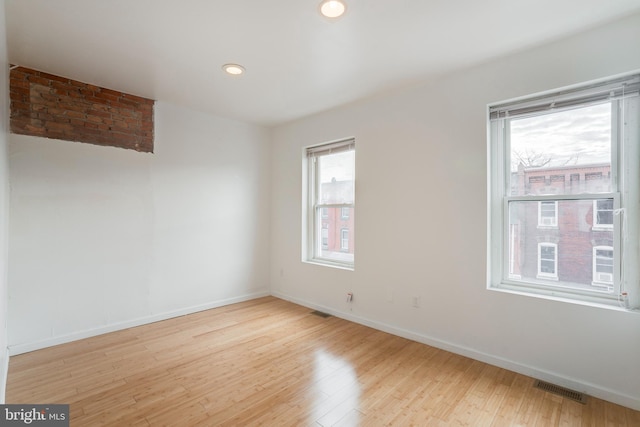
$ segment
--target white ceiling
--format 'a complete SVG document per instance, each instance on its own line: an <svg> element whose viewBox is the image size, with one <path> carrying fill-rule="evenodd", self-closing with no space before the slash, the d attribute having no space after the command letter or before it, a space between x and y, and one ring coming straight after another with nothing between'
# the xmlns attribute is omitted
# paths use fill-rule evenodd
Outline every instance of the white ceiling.
<svg viewBox="0 0 640 427"><path fill-rule="evenodd" d="M560 38L640 11L640 0L349 0L347 15L332 23L318 14L318 0L6 0L7 35L10 62L109 88L190 107L217 115L265 125L275 125L510 53ZM221 72L221 65L230 62L240 63L248 70L243 77L230 77Z"/></svg>

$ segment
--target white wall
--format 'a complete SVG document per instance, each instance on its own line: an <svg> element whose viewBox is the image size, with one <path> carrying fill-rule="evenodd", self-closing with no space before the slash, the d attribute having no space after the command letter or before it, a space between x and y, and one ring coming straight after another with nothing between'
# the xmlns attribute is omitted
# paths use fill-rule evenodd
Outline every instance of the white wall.
<svg viewBox="0 0 640 427"><path fill-rule="evenodd" d="M215 117L165 103L157 103L155 109L155 155L121 149L10 134L9 143L11 192L10 207L11 211L9 265L9 345L13 354L133 325L268 294L269 268L268 251L270 197L269 129Z"/></svg>
<svg viewBox="0 0 640 427"><path fill-rule="evenodd" d="M9 188L7 150L9 108L8 85L8 76L9 66L7 56L5 21L5 0L0 0L0 404L4 403L7 370L8 366L7 343L7 270L8 248L8 222L9 208L8 199Z"/></svg>
<svg viewBox="0 0 640 427"><path fill-rule="evenodd" d="M639 68L640 14L589 32L457 73L432 82L303 119L275 129L272 157L272 199L271 286L275 295L427 343L640 409L640 314L583 306L486 290L487 221L486 104L633 70ZM350 136L356 136L357 211L356 220L356 269L352 272L301 263L302 147ZM354 304L349 308L344 300L348 291L354 292ZM411 308L411 297L420 296L420 308Z"/></svg>

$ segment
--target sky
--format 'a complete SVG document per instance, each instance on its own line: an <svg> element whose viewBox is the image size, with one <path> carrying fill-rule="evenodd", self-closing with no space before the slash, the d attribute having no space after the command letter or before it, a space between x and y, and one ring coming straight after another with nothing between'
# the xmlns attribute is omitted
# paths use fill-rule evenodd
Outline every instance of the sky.
<svg viewBox="0 0 640 427"><path fill-rule="evenodd" d="M321 165L321 182L331 182L334 177L336 181L354 180L354 173L355 151L352 150L329 155L322 156Z"/></svg>
<svg viewBox="0 0 640 427"><path fill-rule="evenodd" d="M519 153L521 157L528 158L539 156L552 159L546 166L551 167L611 162L611 103L604 103L591 106L556 112L525 118L511 120L511 136L512 170L517 169L518 162L513 154Z"/></svg>

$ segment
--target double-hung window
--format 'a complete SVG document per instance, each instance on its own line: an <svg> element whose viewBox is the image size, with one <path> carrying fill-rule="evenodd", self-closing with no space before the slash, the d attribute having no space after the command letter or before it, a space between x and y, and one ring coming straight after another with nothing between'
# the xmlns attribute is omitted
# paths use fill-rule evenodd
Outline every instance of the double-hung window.
<svg viewBox="0 0 640 427"><path fill-rule="evenodd" d="M586 84L489 106L489 206L490 212L489 287L524 293L550 296L573 300L627 306L628 295L634 304L638 304L638 240L640 153L640 75L634 74Z"/></svg>
<svg viewBox="0 0 640 427"><path fill-rule="evenodd" d="M593 248L593 286L610 286L613 282L614 272L613 268L614 254L613 248L608 246L597 246Z"/></svg>
<svg viewBox="0 0 640 427"><path fill-rule="evenodd" d="M354 266L355 175L355 143L353 139L306 148L306 178L307 206L305 218L307 231L303 249L305 253L304 260L329 265L350 268Z"/></svg>
<svg viewBox="0 0 640 427"><path fill-rule="evenodd" d="M593 211L594 214L593 219L593 224L594 228L609 228L613 227L614 211L614 205L612 199L601 199L597 200L594 200Z"/></svg>
<svg viewBox="0 0 640 427"><path fill-rule="evenodd" d="M547 279L557 279L557 245L553 243L538 243L538 272L537 277Z"/></svg>
<svg viewBox="0 0 640 427"><path fill-rule="evenodd" d="M558 204L557 201L547 201L538 202L539 215L538 216L538 227L553 227L557 226L557 208Z"/></svg>

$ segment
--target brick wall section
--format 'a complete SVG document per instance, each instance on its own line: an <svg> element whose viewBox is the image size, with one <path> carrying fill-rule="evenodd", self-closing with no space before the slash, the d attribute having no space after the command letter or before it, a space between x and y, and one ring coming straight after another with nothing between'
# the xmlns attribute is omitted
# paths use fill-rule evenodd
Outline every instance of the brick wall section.
<svg viewBox="0 0 640 427"><path fill-rule="evenodd" d="M10 129L13 133L131 149L142 152L153 152L153 100L131 95L18 66L10 71Z"/></svg>

